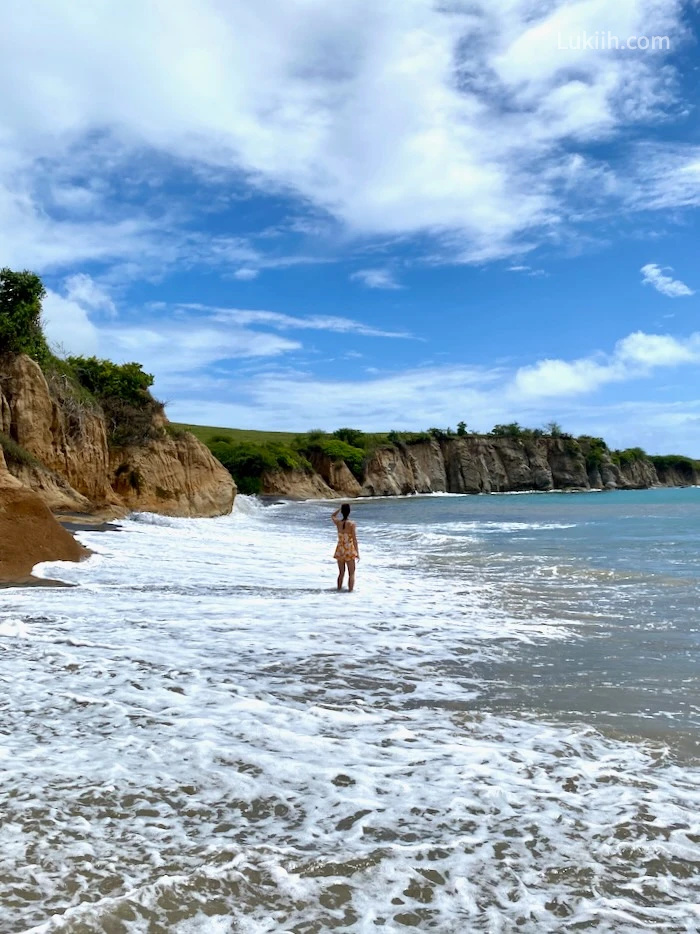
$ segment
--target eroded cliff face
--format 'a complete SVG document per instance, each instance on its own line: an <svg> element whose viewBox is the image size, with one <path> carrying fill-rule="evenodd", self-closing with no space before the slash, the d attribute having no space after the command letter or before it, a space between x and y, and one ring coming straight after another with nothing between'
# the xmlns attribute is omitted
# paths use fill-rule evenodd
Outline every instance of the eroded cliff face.
<svg viewBox="0 0 700 934"><path fill-rule="evenodd" d="M82 512L104 510L117 514L133 510L150 511L179 516L211 516L225 514L231 510L235 493L235 485L229 473L194 436L186 433L173 437L168 434L163 421L161 437L142 446L116 450L109 447L104 416L98 408L83 404L62 387L59 379L50 387L39 365L27 356L6 356L0 360L0 429L31 456L8 464L10 472L54 510Z"/></svg>
<svg viewBox="0 0 700 934"><path fill-rule="evenodd" d="M467 436L396 445L378 449L368 458L363 485L358 486L344 463L313 463L323 484L315 494L307 474L303 498L315 495L319 497L385 496L435 492L474 493L568 490L643 489L661 485L682 486L700 482L698 476L671 469L664 470L660 477L652 462L645 458L621 466L614 463L607 451L591 459L589 450L570 438L519 439ZM269 490L283 496L292 483L276 473L275 488Z"/></svg>
<svg viewBox="0 0 700 934"><path fill-rule="evenodd" d="M310 456L311 463L314 469L331 491L342 497L350 498L358 496L361 491L361 486L344 461L334 461L326 455L319 452L312 452Z"/></svg>
<svg viewBox="0 0 700 934"><path fill-rule="evenodd" d="M231 476L212 455L209 450L189 432L174 436L166 436L141 446L110 450L110 473L113 491L118 497L120 502L130 510L138 510L184 517L213 517L230 512L233 505L235 489Z"/></svg>
<svg viewBox="0 0 700 934"><path fill-rule="evenodd" d="M318 473L311 473L301 470L282 470L265 473L261 479L261 490L264 495L277 496L285 498L298 500L317 499L335 499L340 498L340 494L329 487Z"/></svg>

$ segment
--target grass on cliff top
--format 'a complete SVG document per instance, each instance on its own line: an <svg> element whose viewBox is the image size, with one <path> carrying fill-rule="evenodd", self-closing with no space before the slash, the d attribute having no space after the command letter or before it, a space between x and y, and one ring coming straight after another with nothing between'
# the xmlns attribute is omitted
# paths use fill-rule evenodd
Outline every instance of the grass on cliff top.
<svg viewBox="0 0 700 934"><path fill-rule="evenodd" d="M235 429L194 425L182 423L173 422L169 423L175 428L190 432L207 446L214 439L225 439L233 443L241 443L245 442L262 444L272 442L289 444L297 437L299 433Z"/></svg>
<svg viewBox="0 0 700 934"><path fill-rule="evenodd" d="M201 441L208 445L214 439L225 439L231 443L248 443L263 444L272 443L291 444L310 433L302 431L295 432L269 431L214 427L172 422L173 427L191 432ZM370 433L362 432L362 448L371 449L384 445L388 446L392 444L392 433L388 432ZM425 432L405 432L398 436L400 440L422 440L425 436ZM332 439L333 432L311 432L327 439Z"/></svg>

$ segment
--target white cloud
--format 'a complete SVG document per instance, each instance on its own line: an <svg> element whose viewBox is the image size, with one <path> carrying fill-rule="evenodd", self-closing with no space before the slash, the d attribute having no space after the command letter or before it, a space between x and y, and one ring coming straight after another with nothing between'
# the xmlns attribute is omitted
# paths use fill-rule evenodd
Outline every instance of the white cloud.
<svg viewBox="0 0 700 934"><path fill-rule="evenodd" d="M642 283L651 285L662 294L672 298L691 296L696 293L680 280L676 280L666 274L666 271L656 264L647 264L640 269L643 276ZM667 272L673 272L672 268L668 268Z"/></svg>
<svg viewBox="0 0 700 934"><path fill-rule="evenodd" d="M43 301L43 312L42 317L45 334L51 346L59 353L90 356L100 353L100 336L98 330L91 321L87 311L77 302L48 289Z"/></svg>
<svg viewBox="0 0 700 934"><path fill-rule="evenodd" d="M534 278L543 278L548 276L545 270L538 268L534 268L528 265L516 265L508 267L508 272L520 272Z"/></svg>
<svg viewBox="0 0 700 934"><path fill-rule="evenodd" d="M236 324L240 326L261 325L281 330L316 330L341 333L355 333L362 336L399 339L413 339L413 335L407 332L388 331L370 326L355 320L337 316L325 315L317 315L300 317L264 310L258 310L210 307L199 304L184 304L176 307L208 313L217 321Z"/></svg>
<svg viewBox="0 0 700 934"><path fill-rule="evenodd" d="M632 203L639 194L585 153L588 144L610 139L631 125L667 115L678 93L669 61L661 54L560 51L557 34L605 28L617 33L669 35L675 49L683 37L683 0L550 0L543 4L497 0L437 4L430 0L389 4L286 0L204 0L197 4L54 0L35 0L28 15L6 17L0 61L2 140L0 151L0 246L9 264L53 268L87 260L127 260L157 267L178 261L184 218L153 217L136 205L104 213L114 195L99 184L122 163L152 155L188 167L219 190L242 179L271 194L291 194L359 236L426 234L443 245L449 258L475 262L521 252L523 237L536 241L566 225L573 205L590 201L590 178L604 179L607 190ZM698 202L697 159L686 158L683 182L672 180L677 151L658 146L653 172L636 160L634 181L645 183L660 205ZM229 260L259 268L235 250ZM147 179L156 198L159 177ZM62 221L56 208L72 212Z"/></svg>
<svg viewBox="0 0 700 934"><path fill-rule="evenodd" d="M654 335L636 332L619 341L611 354L600 354L572 361L555 359L540 361L534 365L520 368L516 373L508 391L510 400L554 398L560 396L574 396L594 392L609 383L627 381L646 376L656 368L671 367L700 361L700 333L696 333L683 340L667 335Z"/></svg>
<svg viewBox="0 0 700 934"><path fill-rule="evenodd" d="M670 367L700 361L700 334L695 334L685 340L680 340L668 335L646 334L642 332L635 332L617 343L615 351L616 357L626 364L637 364L644 367Z"/></svg>
<svg viewBox="0 0 700 934"><path fill-rule="evenodd" d="M257 278L260 270L249 267L241 267L233 273L233 278L234 278L240 281L249 281Z"/></svg>
<svg viewBox="0 0 700 934"><path fill-rule="evenodd" d="M401 287L390 270L386 269L363 269L356 272L350 276L351 280L358 281L369 288L395 290Z"/></svg>
<svg viewBox="0 0 700 934"><path fill-rule="evenodd" d="M672 373L678 367L700 361L700 332L683 338L634 332L619 341L611 350L572 360L542 360L516 370L447 365L418 367L398 372L381 372L370 366L353 369L350 363L342 379L321 379L306 372L279 368L274 362L255 373L231 374L217 384L216 392L185 391L174 395L171 417L184 421L235 427L298 430L318 426L330 429L349 423L368 430L419 429L432 425L455 426L462 418L476 430L488 430L496 423L517 420L526 425L539 426L554 418L575 432L605 436L613 445L629 446L640 443L649 450L676 450L700 456L697 424L700 402L649 403L637 402L611 404L599 392L612 383L635 385L635 381L650 380L658 372Z"/></svg>
<svg viewBox="0 0 700 934"><path fill-rule="evenodd" d="M116 308L112 299L108 292L94 281L88 274L75 274L66 279L64 285L67 299L94 310L102 311L111 316L116 316Z"/></svg>

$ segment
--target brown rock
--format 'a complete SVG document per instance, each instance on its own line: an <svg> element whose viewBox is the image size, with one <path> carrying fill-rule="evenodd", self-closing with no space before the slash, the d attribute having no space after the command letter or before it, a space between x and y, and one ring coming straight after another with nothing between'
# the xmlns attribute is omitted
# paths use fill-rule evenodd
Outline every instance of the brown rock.
<svg viewBox="0 0 700 934"><path fill-rule="evenodd" d="M320 452L310 452L310 461L314 469L331 490L346 498L353 498L359 496L361 492L361 486L344 461L337 461Z"/></svg>
<svg viewBox="0 0 700 934"><path fill-rule="evenodd" d="M46 561L78 561L90 554L56 520L39 495L28 489L7 470L3 454L0 449L0 582L31 582L30 576L34 565Z"/></svg>
<svg viewBox="0 0 700 934"><path fill-rule="evenodd" d="M236 489L230 474L192 434L185 432L173 437L167 435L142 446L110 451L110 473L113 491L121 503L130 509L184 517L213 517L231 512Z"/></svg>
<svg viewBox="0 0 700 934"><path fill-rule="evenodd" d="M263 474L261 492L265 495L272 495L296 500L341 498L340 494L329 487L319 474L306 472L302 470L278 470Z"/></svg>
<svg viewBox="0 0 700 934"><path fill-rule="evenodd" d="M230 474L193 435L186 433L172 438L166 431L167 420L162 416L155 416L154 426L163 436L142 446L118 451L109 448L104 415L99 407L84 403L61 375L52 376L50 385L37 363L24 355L7 355L0 360L0 429L34 457L31 463L11 463L8 468L54 510L81 512L98 509L113 514L135 509L180 516L213 516L230 512L236 490Z"/></svg>

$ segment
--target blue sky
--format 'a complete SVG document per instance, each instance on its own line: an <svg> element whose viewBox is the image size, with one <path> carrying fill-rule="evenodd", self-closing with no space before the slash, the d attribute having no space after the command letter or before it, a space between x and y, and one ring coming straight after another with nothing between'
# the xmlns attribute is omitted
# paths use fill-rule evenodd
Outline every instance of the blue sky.
<svg viewBox="0 0 700 934"><path fill-rule="evenodd" d="M555 419L571 432L603 435L612 445L700 455L700 269L697 261L700 196L699 7L681 0L402 0L306 0L94 1L37 0L12 14L1 37L0 264L39 271L48 287L45 315L48 334L60 350L143 362L174 420L235 427L299 430L347 425L374 430L454 426L461 418L478 431L512 419L533 427ZM667 37L668 50L575 48L596 32L619 37Z"/></svg>

